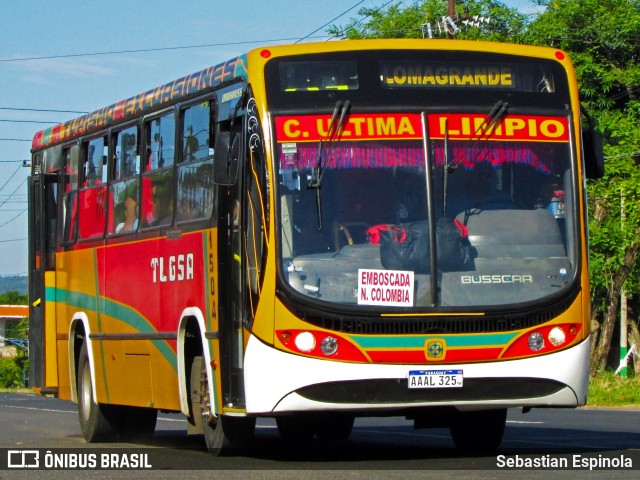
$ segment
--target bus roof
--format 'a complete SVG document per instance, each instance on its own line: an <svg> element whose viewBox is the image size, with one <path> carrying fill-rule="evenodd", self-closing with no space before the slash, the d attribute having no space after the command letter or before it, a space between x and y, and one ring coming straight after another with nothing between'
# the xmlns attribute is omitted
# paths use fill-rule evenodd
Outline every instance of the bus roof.
<svg viewBox="0 0 640 480"><path fill-rule="evenodd" d="M128 120L187 98L206 89L214 87L237 78L247 79L250 52L188 75L109 106L38 132L34 136L32 143L32 151L39 150L106 127L114 123ZM287 45L269 46L258 48L254 51L267 52L266 60L269 56L296 53L316 53L330 50L337 51L397 48L421 49L462 50L482 52L497 52L514 55L553 58L562 62L567 67L566 55L558 49L481 41L457 40L392 39L368 39L366 40L345 40L337 42L323 42Z"/></svg>

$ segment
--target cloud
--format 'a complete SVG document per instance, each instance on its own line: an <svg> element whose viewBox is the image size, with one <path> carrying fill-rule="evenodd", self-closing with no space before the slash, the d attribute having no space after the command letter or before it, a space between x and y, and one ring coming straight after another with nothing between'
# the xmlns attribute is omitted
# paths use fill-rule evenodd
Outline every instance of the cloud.
<svg viewBox="0 0 640 480"><path fill-rule="evenodd" d="M20 78L26 82L38 85L50 85L67 80L71 81L81 79L96 79L123 76L122 67L150 68L155 63L145 59L136 59L125 56L93 56L95 57L55 58L44 58L20 61L16 61L13 65L15 69L19 71Z"/></svg>
<svg viewBox="0 0 640 480"><path fill-rule="evenodd" d="M39 85L48 85L66 79L75 79L84 78L109 77L114 75L114 68L106 67L98 63L95 59L69 58L54 58L50 59L36 59L23 61L14 63L14 68L20 72L19 75L23 81Z"/></svg>

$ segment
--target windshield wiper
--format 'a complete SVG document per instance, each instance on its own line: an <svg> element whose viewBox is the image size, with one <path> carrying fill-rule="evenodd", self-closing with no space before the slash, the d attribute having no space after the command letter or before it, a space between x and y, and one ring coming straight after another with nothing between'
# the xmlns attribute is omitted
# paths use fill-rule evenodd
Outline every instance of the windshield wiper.
<svg viewBox="0 0 640 480"><path fill-rule="evenodd" d="M473 149L485 136L489 137L493 131L493 128L500 122L507 112L509 105L508 103L501 100L499 100L494 105L484 120L478 127L473 134L462 147L462 153L449 165L445 164L447 171L451 172L457 168L462 162L466 154L466 151Z"/></svg>
<svg viewBox="0 0 640 480"><path fill-rule="evenodd" d="M461 152L450 164L448 158L449 140L448 123L445 119L444 146L443 193L443 211L446 216L447 212L448 176L456 170L463 161L468 152L476 146L485 136L490 136L494 128L502 119L507 112L509 104L499 99L493 106L483 121L477 128L471 137L465 143L461 148Z"/></svg>
<svg viewBox="0 0 640 480"><path fill-rule="evenodd" d="M318 150L318 154L315 165L312 169L307 185L307 189L314 189L316 192L316 202L318 218L318 229L322 234L322 217L320 189L324 171L324 160L330 158L334 142L339 138L350 108L350 103L347 99L343 104L340 100L336 103L325 140L320 139ZM328 152L324 155L325 148Z"/></svg>

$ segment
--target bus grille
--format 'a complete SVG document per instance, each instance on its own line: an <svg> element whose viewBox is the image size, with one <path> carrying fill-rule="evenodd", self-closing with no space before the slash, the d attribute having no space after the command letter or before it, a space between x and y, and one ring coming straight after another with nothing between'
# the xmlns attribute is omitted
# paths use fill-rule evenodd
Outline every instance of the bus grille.
<svg viewBox="0 0 640 480"><path fill-rule="evenodd" d="M404 316L366 317L359 317L344 315L339 317L328 314L322 315L304 314L303 319L307 322L321 328L341 333L375 335L422 334L454 334L500 332L520 330L543 324L562 314L570 305L572 301L566 301L561 304L542 310L516 314L487 314L480 316L453 316L449 314L440 317L436 316L424 317L419 316L411 317Z"/></svg>

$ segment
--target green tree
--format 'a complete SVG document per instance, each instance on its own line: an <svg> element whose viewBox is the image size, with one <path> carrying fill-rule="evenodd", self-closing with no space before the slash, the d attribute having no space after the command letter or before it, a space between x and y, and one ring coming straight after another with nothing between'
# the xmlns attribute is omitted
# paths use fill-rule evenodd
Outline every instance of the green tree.
<svg viewBox="0 0 640 480"><path fill-rule="evenodd" d="M573 60L579 81L581 100L598 120L605 138L606 170L604 178L588 183L590 214L590 249L593 311L592 372L605 368L611 345L614 328L620 309L620 296L623 286L628 295L640 293L637 263L640 251L640 171L637 164L640 157L640 104L638 100L640 89L640 4L635 0L539 0L538 4L545 6L546 10L529 25L524 42L553 46L567 51ZM633 322L630 330L637 335L637 325Z"/></svg>
<svg viewBox="0 0 640 480"><path fill-rule="evenodd" d="M0 358L0 387L5 388L17 388L23 386L22 372L23 372L22 368L14 358Z"/></svg>
<svg viewBox="0 0 640 480"><path fill-rule="evenodd" d="M21 294L17 291L10 290L4 293L0 294L0 304L5 305L28 305L28 296Z"/></svg>
<svg viewBox="0 0 640 480"><path fill-rule="evenodd" d="M378 38L421 38L427 36L426 24L431 24L434 37L447 38L447 34L443 29L441 34L437 25L443 17L448 15L448 4L446 0L420 0L407 7L402 7L400 3L391 6L386 10L379 8L364 8L359 11L360 19L353 19L345 27L333 26L329 29L329 33L337 37L347 39ZM481 39L491 41L517 41L520 34L524 32L528 17L496 0L467 0L463 2L458 1L455 7L456 24L460 30L455 33L455 38L464 39ZM462 19L470 19L475 15L491 18L491 22L468 27L462 23ZM447 28L451 30L450 24Z"/></svg>

